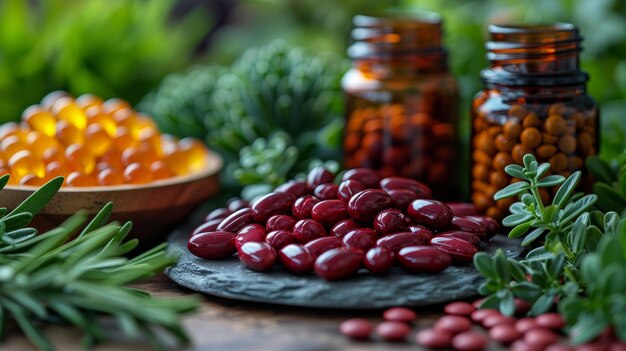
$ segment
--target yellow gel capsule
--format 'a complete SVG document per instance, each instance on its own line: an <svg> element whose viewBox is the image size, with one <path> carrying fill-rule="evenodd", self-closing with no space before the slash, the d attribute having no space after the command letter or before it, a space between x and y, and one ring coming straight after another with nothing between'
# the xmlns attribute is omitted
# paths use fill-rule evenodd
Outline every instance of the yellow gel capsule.
<svg viewBox="0 0 626 351"><path fill-rule="evenodd" d="M112 140L108 133L98 124L93 124L88 126L85 133L86 139L85 146L87 147L91 154L97 157L103 155L109 149L112 144Z"/></svg>
<svg viewBox="0 0 626 351"><path fill-rule="evenodd" d="M191 171L198 171L203 169L207 166L205 165L206 159L206 149L203 143L196 139L187 137L180 140L179 144L181 151L185 153L187 157L189 167Z"/></svg>
<svg viewBox="0 0 626 351"><path fill-rule="evenodd" d="M67 185L73 187L81 187L96 186L97 184L94 178L86 174L76 171L69 174L66 180Z"/></svg>
<svg viewBox="0 0 626 351"><path fill-rule="evenodd" d="M84 136L81 130L74 125L65 120L57 121L56 130L56 137L58 141L65 145L78 144L82 144L84 141Z"/></svg>
<svg viewBox="0 0 626 351"><path fill-rule="evenodd" d="M21 185L32 186L40 186L44 184L45 183L45 179L41 178L34 174L27 174L19 180L19 184Z"/></svg>
<svg viewBox="0 0 626 351"><path fill-rule="evenodd" d="M124 179L126 183L133 184L143 184L148 183L152 181L152 175L150 171L147 167L142 164L138 163L132 163L125 168L124 173Z"/></svg>
<svg viewBox="0 0 626 351"><path fill-rule="evenodd" d="M85 174L90 174L94 170L96 162L94 157L89 151L86 146L78 144L71 144L65 151L65 157L69 166Z"/></svg>
<svg viewBox="0 0 626 351"><path fill-rule="evenodd" d="M88 126L95 124L100 126L108 133L110 137L114 137L116 135L117 125L115 121L112 116L108 114L102 113L100 107L91 107L86 110L87 120Z"/></svg>
<svg viewBox="0 0 626 351"><path fill-rule="evenodd" d="M43 108L39 105L32 105L25 110L22 115L22 120L28 124L33 130L41 133L45 135L50 137L54 137L56 132L56 119L53 114Z"/></svg>
<svg viewBox="0 0 626 351"><path fill-rule="evenodd" d="M136 142L127 128L123 127L118 127L115 137L113 139L113 147L117 150L121 152L135 145Z"/></svg>
<svg viewBox="0 0 626 351"><path fill-rule="evenodd" d="M163 160L167 166L174 174L179 175L186 175L189 171L188 163L188 159L186 153L181 150L175 150L169 152L165 155Z"/></svg>
<svg viewBox="0 0 626 351"><path fill-rule="evenodd" d="M99 185L104 186L118 185L123 184L124 180L123 176L116 170L112 168L105 168L99 172L97 177Z"/></svg>
<svg viewBox="0 0 626 351"><path fill-rule="evenodd" d="M96 106L100 107L103 103L103 100L99 97L95 95L91 94L84 94L76 98L76 103L80 108L85 109L90 108L88 107Z"/></svg>
<svg viewBox="0 0 626 351"><path fill-rule="evenodd" d="M173 176L175 176L174 175L163 161L156 161L151 164L150 169L152 173L152 178L155 180L169 178Z"/></svg>
<svg viewBox="0 0 626 351"><path fill-rule="evenodd" d="M87 118L85 113L83 109L79 107L71 97L66 97L58 100L53 104L52 109L52 113L56 115L59 120L66 121L75 126L80 130L85 130L87 123Z"/></svg>
<svg viewBox="0 0 626 351"><path fill-rule="evenodd" d="M31 131L27 137L27 142L31 149L37 156L41 158L44 154L47 149L58 146L58 142L53 138L51 137L36 131Z"/></svg>
<svg viewBox="0 0 626 351"><path fill-rule="evenodd" d="M59 176L66 176L70 173L68 169L64 166L62 162L56 161L55 161L48 163L46 166L46 174L45 179L48 180L52 179Z"/></svg>
<svg viewBox="0 0 626 351"><path fill-rule="evenodd" d="M126 108L129 109L133 107L127 102L121 99L117 98L111 98L113 99L106 100L103 105L103 109L105 113L113 114L114 113L119 110Z"/></svg>
<svg viewBox="0 0 626 351"><path fill-rule="evenodd" d="M23 150L13 155L9 160L8 164L12 174L20 179L26 175L30 173L34 174L38 177L43 178L45 175L45 165L42 160L36 157L31 151Z"/></svg>
<svg viewBox="0 0 626 351"><path fill-rule="evenodd" d="M28 144L14 134L3 139L0 145L0 151L4 160L9 160L12 156L21 151L29 150Z"/></svg>
<svg viewBox="0 0 626 351"><path fill-rule="evenodd" d="M41 106L45 109L49 111L51 111L54 104L55 103L59 100L63 98L70 97L68 93L64 91L58 90L59 91L54 91L46 95L41 101Z"/></svg>

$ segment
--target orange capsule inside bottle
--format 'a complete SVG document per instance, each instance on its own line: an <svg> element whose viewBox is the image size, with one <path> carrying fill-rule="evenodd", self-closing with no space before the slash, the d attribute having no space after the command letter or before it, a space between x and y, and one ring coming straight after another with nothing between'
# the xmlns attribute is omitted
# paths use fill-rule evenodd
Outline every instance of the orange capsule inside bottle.
<svg viewBox="0 0 626 351"><path fill-rule="evenodd" d="M74 125L64 120L59 120L56 125L56 137L58 141L65 145L78 144L82 144L84 141L84 136L81 130Z"/></svg>
<svg viewBox="0 0 626 351"><path fill-rule="evenodd" d="M8 164L12 174L20 179L26 175L31 173L36 175L38 177L43 178L45 175L45 165L42 160L37 157L31 151L23 150L13 155L9 160Z"/></svg>
<svg viewBox="0 0 626 351"><path fill-rule="evenodd" d="M90 174L94 170L95 166L95 160L94 156L90 153L86 146L78 144L71 144L65 151L65 157L70 167L71 167L81 172L86 174Z"/></svg>
<svg viewBox="0 0 626 351"><path fill-rule="evenodd" d="M41 133L45 135L50 137L54 137L56 132L56 118L48 111L43 108L39 105L32 105L25 110L22 115L22 120L28 124L33 130Z"/></svg>
<svg viewBox="0 0 626 351"><path fill-rule="evenodd" d="M67 185L73 187L81 187L96 186L97 184L94 178L86 174L76 171L69 174L66 180Z"/></svg>
<svg viewBox="0 0 626 351"><path fill-rule="evenodd" d="M150 171L147 167L140 163L132 163L125 168L123 175L126 183L133 184L143 184L148 183L152 181L152 175Z"/></svg>

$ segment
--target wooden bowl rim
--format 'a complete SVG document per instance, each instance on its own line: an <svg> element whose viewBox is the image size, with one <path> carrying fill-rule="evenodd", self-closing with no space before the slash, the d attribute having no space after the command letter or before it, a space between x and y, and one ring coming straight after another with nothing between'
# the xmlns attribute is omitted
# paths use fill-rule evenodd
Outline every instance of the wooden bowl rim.
<svg viewBox="0 0 626 351"><path fill-rule="evenodd" d="M145 184L134 185L130 184L107 186L71 187L61 187L58 193L92 193L96 192L100 193L126 191L149 189L156 189L169 186L190 183L206 178L215 174L220 171L223 165L223 161L220 155L208 149L206 158L207 162L207 166L205 169L189 174L181 176L177 176L164 179ZM6 185L3 190L23 192L33 192L39 188L39 186L11 185Z"/></svg>

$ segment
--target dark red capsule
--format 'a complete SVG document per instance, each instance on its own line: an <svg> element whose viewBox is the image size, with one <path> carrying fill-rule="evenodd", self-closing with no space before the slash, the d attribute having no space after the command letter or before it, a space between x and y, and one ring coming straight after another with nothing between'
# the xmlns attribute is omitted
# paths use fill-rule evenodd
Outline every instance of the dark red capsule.
<svg viewBox="0 0 626 351"><path fill-rule="evenodd" d="M297 199L292 206L292 212L293 216L297 219L311 219L311 213L312 209L316 204L320 202L320 200L313 196L307 195L309 196L304 196Z"/></svg>
<svg viewBox="0 0 626 351"><path fill-rule="evenodd" d="M390 341L395 342L404 341L410 332L411 328L406 323L393 321L386 321L379 324L376 328L376 334L386 341Z"/></svg>
<svg viewBox="0 0 626 351"><path fill-rule="evenodd" d="M367 188L378 188L381 178L377 172L371 169L367 168L357 168L348 170L343 174L342 181L352 180L357 181L364 185Z"/></svg>
<svg viewBox="0 0 626 351"><path fill-rule="evenodd" d="M373 327L372 323L367 320L359 318L353 318L345 321L341 323L340 328L340 332L344 335L352 339L359 340L364 340L369 338L372 331Z"/></svg>
<svg viewBox="0 0 626 351"><path fill-rule="evenodd" d="M426 243L417 233L404 232L389 235L378 239L376 245L379 246L383 246L388 248L395 252L397 252L403 248L409 246L416 246L425 245Z"/></svg>
<svg viewBox="0 0 626 351"><path fill-rule="evenodd" d="M193 236L203 232L211 232L216 231L219 225L222 221L223 220L218 218L206 222L194 229L190 236Z"/></svg>
<svg viewBox="0 0 626 351"><path fill-rule="evenodd" d="M577 350L573 347L565 344L556 343L558 344L553 344L548 346L544 351L573 351ZM622 349L614 349L610 347L609 347L608 351L626 351L626 346Z"/></svg>
<svg viewBox="0 0 626 351"><path fill-rule="evenodd" d="M456 238L436 237L431 240L431 245L449 254L455 263L463 264L472 262L473 256L479 251L472 244L466 241Z"/></svg>
<svg viewBox="0 0 626 351"><path fill-rule="evenodd" d="M335 224L344 219L349 218L348 212L345 204L340 200L325 200L318 203L312 208L311 215L313 219L323 224L327 228L332 228Z"/></svg>
<svg viewBox="0 0 626 351"><path fill-rule="evenodd" d="M338 185L331 183L329 183L325 184L321 184L314 188L314 196L322 200L326 200L337 199L338 197Z"/></svg>
<svg viewBox="0 0 626 351"><path fill-rule="evenodd" d="M413 179L402 177L394 177L383 178L380 182L380 186L383 190L388 191L398 189L404 189L412 191L421 199L427 199L432 198L432 193L429 187L424 184Z"/></svg>
<svg viewBox="0 0 626 351"><path fill-rule="evenodd" d="M363 262L366 268L372 273L378 275L382 275L388 272L393 265L395 256L393 251L385 247L374 247L369 249L364 257L364 261Z"/></svg>
<svg viewBox="0 0 626 351"><path fill-rule="evenodd" d="M562 329L565 325L565 321L562 316L557 313L544 313L546 314L539 315L535 317L535 321L537 326L554 330L558 330Z"/></svg>
<svg viewBox="0 0 626 351"><path fill-rule="evenodd" d="M306 182L308 191L312 191L316 187L321 184L332 183L334 179L333 174L321 166L319 166L314 168L308 173Z"/></svg>
<svg viewBox="0 0 626 351"><path fill-rule="evenodd" d="M472 233L478 236L481 240L485 240L487 237L487 230L485 226L477 222L467 218L463 217L457 217L455 216L445 230L463 231Z"/></svg>
<svg viewBox="0 0 626 351"><path fill-rule="evenodd" d="M414 192L410 190L406 189L393 189L386 192L391 196L393 207L402 211L405 212L411 202L419 198L419 196Z"/></svg>
<svg viewBox="0 0 626 351"><path fill-rule="evenodd" d="M294 238L298 243L305 244L315 239L323 237L327 235L326 231L322 224L315 220L311 219L304 219L297 222L294 226L293 230L293 234Z"/></svg>
<svg viewBox="0 0 626 351"><path fill-rule="evenodd" d="M289 193L293 195L298 198L304 196L308 194L307 186L305 181L296 181L292 180L285 183L277 187L273 192L280 192Z"/></svg>
<svg viewBox="0 0 626 351"><path fill-rule="evenodd" d="M521 338L523 334L516 330L513 324L504 324L500 324L495 326L489 330L489 337L493 340L505 345L508 345Z"/></svg>
<svg viewBox="0 0 626 351"><path fill-rule="evenodd" d="M406 221L406 217L403 212L399 210L394 208L390 208L382 211L376 215L374 219L373 226L376 231L379 235L384 235L397 232L404 232L407 228Z"/></svg>
<svg viewBox="0 0 626 351"><path fill-rule="evenodd" d="M250 204L246 201L242 199L238 198L232 198L227 201L227 209L233 213L241 209L250 207Z"/></svg>
<svg viewBox="0 0 626 351"><path fill-rule="evenodd" d="M254 220L260 223L265 223L270 217L274 215L287 213L291 210L292 206L295 201L295 197L291 194L287 193L275 193L277 192L264 195L252 203L251 212Z"/></svg>
<svg viewBox="0 0 626 351"><path fill-rule="evenodd" d="M407 227L407 231L413 233L417 235L422 239L425 244L428 244L430 241L434 236L432 232L428 229L422 226L418 225L410 225Z"/></svg>
<svg viewBox="0 0 626 351"><path fill-rule="evenodd" d="M192 254L198 257L209 260L214 260L227 258L231 256L236 252L235 239L235 234L229 232L219 231L207 232L198 234L189 239L187 247Z"/></svg>
<svg viewBox="0 0 626 351"><path fill-rule="evenodd" d="M483 350L487 347L488 339L482 334L477 332L471 331L467 331L453 337L451 344L456 350L461 351L478 351Z"/></svg>
<svg viewBox="0 0 626 351"><path fill-rule="evenodd" d="M550 330L544 328L536 327L524 333L524 337L523 339L525 343L531 346L538 347L542 349L550 345L558 342L559 338L557 334Z"/></svg>
<svg viewBox="0 0 626 351"><path fill-rule="evenodd" d="M626 343L617 341L615 341L609 345L609 350L607 351L626 351Z"/></svg>
<svg viewBox="0 0 626 351"><path fill-rule="evenodd" d="M387 321L394 321L408 323L412 323L417 317L416 313L412 310L408 308L402 307L395 307L387 309L383 313L383 319Z"/></svg>
<svg viewBox="0 0 626 351"><path fill-rule="evenodd" d="M352 231L347 234L342 240L345 247L360 249L365 252L376 244L376 240L378 236L376 232L372 229L368 228L360 228Z"/></svg>
<svg viewBox="0 0 626 351"><path fill-rule="evenodd" d="M233 233L237 233L240 229L249 224L254 223L254 219L251 212L251 208L243 208L233 213L224 219L218 226L217 231L224 231Z"/></svg>
<svg viewBox="0 0 626 351"><path fill-rule="evenodd" d="M512 351L543 351L544 349L534 346L529 345L521 339L518 339L511 344L509 348Z"/></svg>
<svg viewBox="0 0 626 351"><path fill-rule="evenodd" d="M464 316L468 317L476 310L474 306L470 303L464 302L458 301L460 302L453 302L448 304L444 307L444 311L446 314Z"/></svg>
<svg viewBox="0 0 626 351"><path fill-rule="evenodd" d="M434 325L434 329L437 330L447 332L454 335L470 330L471 326L471 322L468 318L460 316L448 315L440 317Z"/></svg>
<svg viewBox="0 0 626 351"><path fill-rule="evenodd" d="M276 230L288 230L292 231L297 221L296 219L290 216L286 215L274 215L267 220L266 224L266 228L268 232Z"/></svg>
<svg viewBox="0 0 626 351"><path fill-rule="evenodd" d="M480 309L478 310L477 310L472 313L470 318L476 323L482 323L483 320L489 316L493 315L494 314L500 314L499 311L492 309Z"/></svg>
<svg viewBox="0 0 626 351"><path fill-rule="evenodd" d="M338 190L338 198L343 201L347 204L352 197L352 196L361 191L365 190L367 188L363 184L355 180L347 180L340 183Z"/></svg>
<svg viewBox="0 0 626 351"><path fill-rule="evenodd" d="M291 272L297 274L305 274L312 271L315 258L309 250L304 246L300 244L288 244L280 250L278 255L281 262L286 269Z"/></svg>
<svg viewBox="0 0 626 351"><path fill-rule="evenodd" d="M426 226L430 228L443 228L447 226L451 223L453 216L452 210L447 206L441 202L436 200L419 199L414 201L408 206L407 215L414 223Z"/></svg>
<svg viewBox="0 0 626 351"><path fill-rule="evenodd" d="M434 329L425 329L418 332L416 337L416 341L419 345L424 346L430 349L445 349L450 347L452 336L450 333L442 331L438 331Z"/></svg>
<svg viewBox="0 0 626 351"><path fill-rule="evenodd" d="M268 233L265 240L268 243L276 250L279 250L285 246L294 243L294 237L291 231L283 230L273 231Z"/></svg>
<svg viewBox="0 0 626 351"><path fill-rule="evenodd" d="M264 271L271 268L276 260L276 251L271 245L266 242L247 242L240 247L238 251L240 261L248 268L257 271Z"/></svg>
<svg viewBox="0 0 626 351"><path fill-rule="evenodd" d="M412 273L439 273L451 265L451 257L445 252L429 246L409 246L402 249L398 252L398 259L402 266L408 271Z"/></svg>
<svg viewBox="0 0 626 351"><path fill-rule="evenodd" d="M362 250L358 249L344 248L343 247L330 250L320 255L315 261L314 268L316 274L324 279L331 281L345 279L355 275L361 266L362 259L364 255Z"/></svg>
<svg viewBox="0 0 626 351"><path fill-rule="evenodd" d="M466 232L458 231L445 231L437 234L435 237L448 237L460 239L468 242L478 249L480 248L480 240L475 234Z"/></svg>
<svg viewBox="0 0 626 351"><path fill-rule="evenodd" d="M526 315L530 310L532 306L529 302L526 301L519 298L515 298L514 302L515 306L515 313L518 315Z"/></svg>
<svg viewBox="0 0 626 351"><path fill-rule="evenodd" d="M376 189L368 189L355 194L348 203L347 209L349 214L352 219L358 222L371 222L378 213L392 206L391 198L385 191Z"/></svg>
<svg viewBox="0 0 626 351"><path fill-rule="evenodd" d="M505 316L501 314L495 314L488 316L483 319L482 324L486 329L489 329L498 325L503 324L509 324L513 326L516 321L517 320L513 317Z"/></svg>
<svg viewBox="0 0 626 351"><path fill-rule="evenodd" d="M329 233L329 235L333 235L339 237L339 238L343 238L346 234L355 229L361 228L361 226L357 223L350 219L347 219L340 221L332 227L332 228Z"/></svg>
<svg viewBox="0 0 626 351"><path fill-rule="evenodd" d="M450 207L454 214L454 216L476 216L480 215L477 209L474 205L470 203L456 202L446 202L445 204L449 207Z"/></svg>
<svg viewBox="0 0 626 351"><path fill-rule="evenodd" d="M251 242L264 242L267 235L266 229L262 226L258 224L254 223L255 224L250 224L244 227L237 233L236 238L236 248L239 249L244 243Z"/></svg>
<svg viewBox="0 0 626 351"><path fill-rule="evenodd" d="M233 212L226 208L217 208L209 213L206 217L205 220L206 222L217 219L223 219L227 217Z"/></svg>
<svg viewBox="0 0 626 351"><path fill-rule="evenodd" d="M492 217L484 216L465 216L465 218L472 220L481 224L486 227L487 233L487 237L489 238L499 233L500 227L499 222L493 218Z"/></svg>
<svg viewBox="0 0 626 351"><path fill-rule="evenodd" d="M342 246L342 239L338 237L334 236L326 236L328 237L323 237L315 239L305 244L305 246L311 253L315 257L317 257L323 253L332 249L337 248Z"/></svg>

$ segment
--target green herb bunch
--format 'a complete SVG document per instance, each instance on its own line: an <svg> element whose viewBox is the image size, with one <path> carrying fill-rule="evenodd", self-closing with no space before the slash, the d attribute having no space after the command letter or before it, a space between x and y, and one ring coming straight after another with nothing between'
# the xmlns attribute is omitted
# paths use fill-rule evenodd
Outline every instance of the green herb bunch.
<svg viewBox="0 0 626 351"><path fill-rule="evenodd" d="M153 116L163 131L180 136L191 136L203 138L210 147L218 151L225 158L224 184L232 189L251 184L258 184L273 187L308 169L308 164L315 158L338 161L340 157L341 135L343 127L342 111L343 107L340 80L347 67L345 60L338 56L330 53L311 54L299 48L293 48L280 41L275 41L264 47L249 49L229 67L203 66L196 67L185 73L165 78L158 89L145 97L139 105L139 109Z"/></svg>
<svg viewBox="0 0 626 351"><path fill-rule="evenodd" d="M619 213L623 216L626 215L626 149L622 154L615 158L610 163L597 156L593 156L586 159L586 167L595 180L593 187L593 192L597 195L599 199L596 205L600 210L607 211L611 210Z"/></svg>
<svg viewBox="0 0 626 351"><path fill-rule="evenodd" d="M625 325L626 291L621 285L625 284L626 269L624 265L626 224L615 211L605 213L592 209L598 198L595 194L575 193L575 189L580 181L582 173L576 172L566 179L562 176L548 175L549 164L539 165L533 155L524 155L524 166L510 165L504 169L508 174L521 180L503 189L494 195L495 200L516 196L521 200L510 206L511 214L503 220L503 224L512 228L508 237L525 236L521 245L529 245L540 240L542 244L529 251L524 259L520 261L508 257L500 250L492 258L483 252L474 256L475 267L487 280L479 286L478 292L487 296L481 307L496 308L508 316L515 312L514 298L520 298L533 304L529 314L536 315L549 311L558 301L558 309L566 316L574 343L589 341L599 335L607 326L613 326L615 330ZM544 204L539 194L539 188L560 185L551 204ZM620 333L619 338L626 341L626 333ZM593 323L598 324L593 328L586 327ZM605 250L613 250L608 255Z"/></svg>
<svg viewBox="0 0 626 351"><path fill-rule="evenodd" d="M33 228L24 228L36 213L40 211L61 187L63 179L59 177L45 184L10 213L4 208L0 209L0 333L4 336L8 322L14 322L37 348L43 350L54 350L53 346L41 331L41 323L65 323L73 325L84 332L83 347L89 347L108 337L100 325L101 317L107 316L113 318L127 337L145 337L156 349L163 343L156 333L165 331L181 342L188 342L188 338L180 324L180 314L194 310L197 306L197 299L189 297L165 300L155 299L145 292L125 286L134 281L151 276L174 263L175 258L165 253L166 243L133 258L123 257L139 244L136 239L125 241L126 236L131 229L131 224L106 223L112 210L112 204L108 204L86 225L87 216L83 213L78 213L53 230L40 234ZM0 177L0 189L6 185L9 177Z"/></svg>

